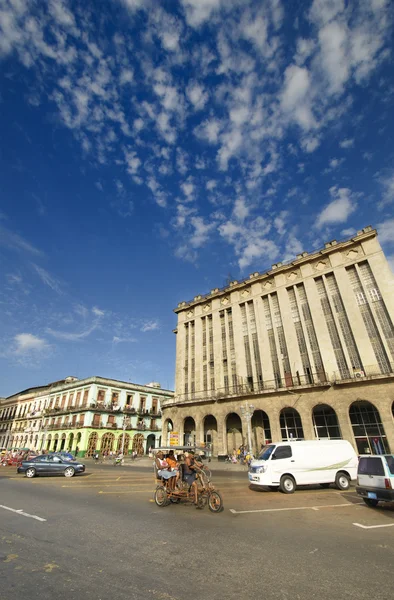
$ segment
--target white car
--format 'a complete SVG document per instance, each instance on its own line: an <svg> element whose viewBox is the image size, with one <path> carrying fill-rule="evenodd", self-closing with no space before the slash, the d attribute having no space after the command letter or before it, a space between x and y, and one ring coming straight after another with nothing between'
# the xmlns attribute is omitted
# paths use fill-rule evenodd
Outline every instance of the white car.
<svg viewBox="0 0 394 600"><path fill-rule="evenodd" d="M376 507L379 501L394 501L394 455L379 455L378 456L364 455L360 456L357 477L357 482L356 491L363 499L366 504L370 507Z"/></svg>

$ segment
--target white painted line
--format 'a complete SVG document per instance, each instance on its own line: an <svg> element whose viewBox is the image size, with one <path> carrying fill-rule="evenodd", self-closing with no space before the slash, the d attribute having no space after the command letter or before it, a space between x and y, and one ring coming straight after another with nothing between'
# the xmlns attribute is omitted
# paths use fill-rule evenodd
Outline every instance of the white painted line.
<svg viewBox="0 0 394 600"><path fill-rule="evenodd" d="M367 526L357 523L353 523L353 525L359 527L363 529L370 529L383 528L390 527L394 526L394 523L377 525Z"/></svg>
<svg viewBox="0 0 394 600"><path fill-rule="evenodd" d="M270 509L262 509L250 510L238 511L234 509L228 509L234 514L262 513L271 512L296 511L299 510L312 510L317 511L323 508L345 507L349 507L354 506L363 505L363 502L354 504L352 503L340 504L336 504L316 506L311 506L282 508Z"/></svg>
<svg viewBox="0 0 394 600"><path fill-rule="evenodd" d="M30 518L37 520L41 522L46 522L46 519L39 517L35 515L32 515L23 511L23 509L18 509L18 510L2 505L0 505L0 508L11 511L17 514Z"/></svg>

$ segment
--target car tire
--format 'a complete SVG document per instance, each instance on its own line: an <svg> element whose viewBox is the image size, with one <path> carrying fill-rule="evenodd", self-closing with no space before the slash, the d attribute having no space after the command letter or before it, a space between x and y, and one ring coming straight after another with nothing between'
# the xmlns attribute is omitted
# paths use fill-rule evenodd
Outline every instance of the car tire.
<svg viewBox="0 0 394 600"><path fill-rule="evenodd" d="M25 474L27 478L31 478L35 477L36 473L36 470L32 467L31 467L26 470Z"/></svg>
<svg viewBox="0 0 394 600"><path fill-rule="evenodd" d="M367 506L371 508L375 508L378 504L379 501L376 499L367 498L363 498L364 502Z"/></svg>
<svg viewBox="0 0 394 600"><path fill-rule="evenodd" d="M320 486L324 489L328 489L330 485L330 483L321 483Z"/></svg>
<svg viewBox="0 0 394 600"><path fill-rule="evenodd" d="M280 481L280 488L281 492L287 494L291 494L295 492L296 487L296 483L293 477L289 475L283 475Z"/></svg>
<svg viewBox="0 0 394 600"><path fill-rule="evenodd" d="M335 484L337 488L341 491L346 491L349 489L350 485L350 481L348 475L343 472L338 472L335 479Z"/></svg>
<svg viewBox="0 0 394 600"><path fill-rule="evenodd" d="M64 472L64 476L68 478L70 478L74 476L75 472L74 468L72 467L67 467Z"/></svg>

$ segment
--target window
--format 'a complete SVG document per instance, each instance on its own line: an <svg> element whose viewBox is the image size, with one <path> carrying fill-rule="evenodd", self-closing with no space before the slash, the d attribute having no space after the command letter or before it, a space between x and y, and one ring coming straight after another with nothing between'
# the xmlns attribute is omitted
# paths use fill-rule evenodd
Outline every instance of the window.
<svg viewBox="0 0 394 600"><path fill-rule="evenodd" d="M366 475L385 476L384 469L381 458L375 457L377 458L361 458L359 463L358 474Z"/></svg>
<svg viewBox="0 0 394 600"><path fill-rule="evenodd" d="M292 450L290 446L280 446L282 447L277 447L275 452L272 457L273 460L277 460L281 459L290 458L292 457Z"/></svg>
<svg viewBox="0 0 394 600"><path fill-rule="evenodd" d="M391 474L394 475L394 456L386 456L385 458L386 462Z"/></svg>

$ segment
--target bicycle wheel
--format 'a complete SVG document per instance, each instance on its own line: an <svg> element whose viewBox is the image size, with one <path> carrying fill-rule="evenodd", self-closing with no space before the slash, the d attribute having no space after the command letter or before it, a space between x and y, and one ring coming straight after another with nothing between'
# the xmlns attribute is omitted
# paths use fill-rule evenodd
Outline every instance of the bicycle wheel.
<svg viewBox="0 0 394 600"><path fill-rule="evenodd" d="M223 509L223 500L221 495L219 491L214 490L209 493L208 500L208 507L211 512L217 513L222 511Z"/></svg>
<svg viewBox="0 0 394 600"><path fill-rule="evenodd" d="M168 503L168 497L166 489L162 486L158 486L155 491L154 496L154 500L157 506L162 507L167 505Z"/></svg>

